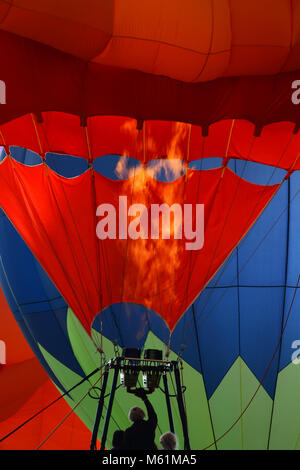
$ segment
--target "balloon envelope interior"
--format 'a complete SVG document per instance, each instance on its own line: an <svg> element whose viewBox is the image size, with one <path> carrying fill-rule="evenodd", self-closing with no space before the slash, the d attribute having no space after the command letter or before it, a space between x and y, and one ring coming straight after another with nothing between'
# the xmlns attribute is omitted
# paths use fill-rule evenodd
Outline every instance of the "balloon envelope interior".
<svg viewBox="0 0 300 470"><path fill-rule="evenodd" d="M0 2L0 52L7 64L0 77L0 144L3 148L0 167L0 282L11 311L5 306L5 329L0 333L6 341L7 365L2 351L0 375L2 400L7 404L16 383L25 374L23 401L14 394L14 402L0 409L0 420L5 430L38 408L41 387L48 392L45 373L35 361L35 356L62 394L122 348L170 350L170 359L181 358L186 411L192 449L297 449L300 445L298 400L300 385L297 367L300 327L298 312L299 255L300 127L297 84L299 79L299 4L289 1L254 0L243 2L165 2L163 9L158 2L72 2L46 1L42 5ZM93 428L99 391L98 375L65 397L89 431ZM113 407L106 447L111 446L113 431L128 427L128 410L138 400L119 388ZM151 398L159 418L156 439L169 429L165 398L158 388ZM183 449L183 435L175 397L171 398L176 434ZM171 208L170 220L152 216L158 207ZM20 438L11 447L34 446L41 443ZM63 440L48 440L48 449L63 445ZM88 437L74 431L76 445ZM10 324L13 315L23 334ZM56 423L54 410L49 415Z"/></svg>

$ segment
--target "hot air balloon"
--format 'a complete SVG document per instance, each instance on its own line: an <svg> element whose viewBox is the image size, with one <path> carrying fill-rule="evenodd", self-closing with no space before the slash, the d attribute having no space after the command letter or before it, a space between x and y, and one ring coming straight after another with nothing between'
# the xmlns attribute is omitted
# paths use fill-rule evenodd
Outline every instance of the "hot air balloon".
<svg viewBox="0 0 300 470"><path fill-rule="evenodd" d="M259 449L298 448L300 444L297 399L299 388L297 349L300 325L297 319L298 257L298 208L300 153L298 90L299 77L299 5L294 1L257 1L123 2L65 1L58 4L21 1L0 3L0 50L6 66L1 72L0 143L4 150L0 170L0 202L3 213L0 222L0 275L2 288L11 310L34 353L58 389L87 428L93 430L101 386L97 374L71 392L67 391L123 348L154 349L179 362L190 445L192 449ZM114 430L128 426L127 411L137 400L120 386L113 404L106 443L109 447ZM150 397L159 416L157 436L170 429L164 394L158 389ZM172 383L171 400L175 428L182 449L187 444L175 400L176 390ZM38 447L51 446L52 436L46 434ZM158 209L171 219L162 219L150 217Z"/></svg>

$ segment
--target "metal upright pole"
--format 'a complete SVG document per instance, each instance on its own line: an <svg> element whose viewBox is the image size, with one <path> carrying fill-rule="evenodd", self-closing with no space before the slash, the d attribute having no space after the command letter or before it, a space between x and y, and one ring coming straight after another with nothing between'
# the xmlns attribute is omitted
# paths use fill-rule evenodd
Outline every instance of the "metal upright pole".
<svg viewBox="0 0 300 470"><path fill-rule="evenodd" d="M174 432L174 426L172 414L171 404L169 394L168 384L167 375L165 371L163 374L163 380L165 392L167 409L169 418L170 428L170 430L173 434Z"/></svg>
<svg viewBox="0 0 300 470"><path fill-rule="evenodd" d="M101 441L101 445L100 450L104 450L107 436L110 419L116 388L119 369L119 363L117 360L117 364L114 370L113 382L112 383L110 396L107 410L106 415L105 422L102 435Z"/></svg>
<svg viewBox="0 0 300 470"><path fill-rule="evenodd" d="M190 445L188 432L187 419L185 411L183 397L180 378L180 375L177 362L175 361L173 362L174 368L174 372L176 384L177 392L177 399L182 425L184 437L184 444L185 450L190 450Z"/></svg>
<svg viewBox="0 0 300 470"><path fill-rule="evenodd" d="M105 391L106 389L108 378L109 369L108 366L105 366L105 371L103 375L103 380L100 397L99 398L97 410L96 417L93 430L92 437L91 441L90 450L96 450L96 444L98 431L101 418L104 404Z"/></svg>

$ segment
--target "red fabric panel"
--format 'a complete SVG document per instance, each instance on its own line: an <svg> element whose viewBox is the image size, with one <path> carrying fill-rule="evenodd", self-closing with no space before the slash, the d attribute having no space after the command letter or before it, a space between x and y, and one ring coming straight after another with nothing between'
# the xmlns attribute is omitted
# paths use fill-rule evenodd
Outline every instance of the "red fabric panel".
<svg viewBox="0 0 300 470"><path fill-rule="evenodd" d="M97 281L97 248L95 236L95 213L92 209L92 181L90 173L86 173L74 179L63 179L45 166L41 165L29 168L10 159L6 159L2 164L2 171L1 186L6 193L4 199L14 201L14 214L9 217L37 257L75 312L80 312L81 320L85 320L84 327L89 328L90 319L95 311L99 310L99 302L95 297L95 292L98 288Z"/></svg>
<svg viewBox="0 0 300 470"><path fill-rule="evenodd" d="M229 152L229 156L233 156L239 158L243 158L269 165L286 169L290 169L293 165L295 161L297 162L294 169L300 169L300 162L298 161L300 145L300 132L293 134L293 124L288 122L280 122L271 124L262 128L260 136L255 138L253 135L253 126L249 125L246 121L235 121L233 129L231 142Z"/></svg>
<svg viewBox="0 0 300 470"><path fill-rule="evenodd" d="M92 156L94 158L105 155L109 155L113 154L118 155L124 155L143 160L142 143L141 138L138 137L137 122L135 119L118 116L95 116L88 119L87 123L88 127L88 133L90 140Z"/></svg>
<svg viewBox="0 0 300 470"><path fill-rule="evenodd" d="M69 412L70 408L63 398L60 401L34 419L4 441L0 443L0 450L35 450L40 444ZM60 396L59 392L43 371L36 358L36 363L34 367L35 371L39 367L45 376L45 380L42 385L36 384L30 396L29 395L20 408L5 419L0 421L1 437L7 434L44 407ZM91 437L91 433L77 416L74 411L41 448L41 450L85 450L89 449ZM23 378L21 374L16 374L15 379L15 385L13 399L18 399L23 393L18 385ZM6 388L10 384L1 382L1 386Z"/></svg>
<svg viewBox="0 0 300 470"><path fill-rule="evenodd" d="M0 287L0 320L1 324L0 333L0 340L4 341L6 345L6 364L11 365L22 362L26 360L31 359L35 356L24 337L8 305L2 290Z"/></svg>
<svg viewBox="0 0 300 470"><path fill-rule="evenodd" d="M139 132L137 128L139 124L136 120L128 117L112 116L95 116L87 119L87 130L91 159L111 154L120 155L126 155L147 162L157 158L175 158L189 161L201 158L218 157L238 158L278 167L288 170L292 167L296 170L300 168L299 152L300 144L300 132L294 134L294 124L289 122L272 123L262 128L260 135L256 135L255 125L248 121L228 119L216 122L207 128L208 134L203 136L203 129L199 126L184 123L167 121L144 121L144 128ZM72 155L89 159L89 150L85 130L80 125L80 121L77 116L64 113L49 112L42 113L43 123L38 122L35 116L27 115L0 126L0 145L16 145L43 154L50 152Z"/></svg>
<svg viewBox="0 0 300 470"><path fill-rule="evenodd" d="M78 117L74 115L63 113L47 112L49 113L42 113L43 123L41 124L35 119L37 131L33 130L33 134L37 142L36 131L38 134L43 153L49 152L67 154L75 156L80 156L84 158L88 158L88 151L84 128L80 126L80 121Z"/></svg>
<svg viewBox="0 0 300 470"><path fill-rule="evenodd" d="M29 113L23 116L14 120L8 122L1 127L0 140L1 145L6 146L12 145L30 149L32 152L40 153L40 149L34 127L34 122L32 117Z"/></svg>
<svg viewBox="0 0 300 470"><path fill-rule="evenodd" d="M0 290L0 315L1 321L0 340L5 342L6 348L6 364L0 366L0 439L59 396L59 392L49 379L46 373L33 353L21 332L19 327L8 306L1 289ZM69 405L62 399L27 425L4 441L0 443L0 450L35 449L41 442L57 425L70 410ZM72 414L45 445L42 449L88 449L91 436L90 432L76 415Z"/></svg>
<svg viewBox="0 0 300 470"><path fill-rule="evenodd" d="M171 183L162 183L141 172L133 179L112 181L96 173L93 187L93 175L89 170L77 178L66 179L57 175L44 165L29 168L6 158L0 167L1 206L50 276L72 309L88 332L94 316L103 308L120 301L134 302L146 305L160 314L172 329L182 314L205 286L257 218L276 190L278 186L265 187L251 184L239 178L228 169L221 168L204 172L189 171L187 180L184 176ZM204 247L197 251L189 251L185 249L186 240L166 240L158 239L98 240L96 236L96 207L103 203L112 203L118 212L119 195L127 196L128 206L133 203L142 203L149 209L150 204L165 202L170 205L174 203L188 204L202 203L205 207L205 232Z"/></svg>
<svg viewBox="0 0 300 470"><path fill-rule="evenodd" d="M7 365L1 368L0 373L1 388L0 389L0 400L1 404L0 413L0 422L6 420L12 415L16 414L21 407L26 403L35 391L44 383L48 380L46 372L42 368L36 358L33 358L13 365Z"/></svg>
<svg viewBox="0 0 300 470"><path fill-rule="evenodd" d="M205 157L237 158L256 162L282 168L288 170L297 162L294 169L300 169L300 163L298 159L300 144L300 132L294 134L294 125L289 122L281 122L269 124L261 129L256 130L254 124L248 121L242 120L234 120L230 119L217 122L213 124L209 127L209 132L207 137L202 137L200 128L192 125L190 149L190 160ZM256 131L262 132L256 136Z"/></svg>

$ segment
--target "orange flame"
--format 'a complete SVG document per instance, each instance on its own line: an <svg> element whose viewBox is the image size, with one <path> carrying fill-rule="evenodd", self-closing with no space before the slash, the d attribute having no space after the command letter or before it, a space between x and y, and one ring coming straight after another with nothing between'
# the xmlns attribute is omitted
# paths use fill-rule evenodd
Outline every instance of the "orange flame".
<svg viewBox="0 0 300 470"><path fill-rule="evenodd" d="M169 287L163 295L168 295L170 302L174 302L176 298L176 290L175 286L176 272L181 263L182 243L174 238L182 226L173 219L170 224L169 240L162 239L161 223L159 229L159 239L152 240L150 232L147 239L142 238L129 242L130 263L134 263L137 275L135 292L142 289L145 296L145 305L150 307L152 295L161 295L160 290L165 281L169 281ZM125 156L126 152L120 157L115 171L119 178L129 177L128 184L132 185L132 200L130 204L137 202L144 204L149 210L151 204L149 187L152 179L157 179L163 169L164 170L167 183L158 186L160 190L158 196L161 202L171 206L175 201L184 203L184 184L182 187L182 194L178 195L178 187L168 183L182 176L186 170L184 161L186 156L182 154L183 143L187 140L190 125L182 123L173 123L173 135L167 149L166 158L157 160L148 167L142 166L128 169L128 160ZM145 144L153 153L157 148L154 136L148 134ZM133 131L132 123L128 123L125 129L129 132ZM156 287L152 282L156 278Z"/></svg>

